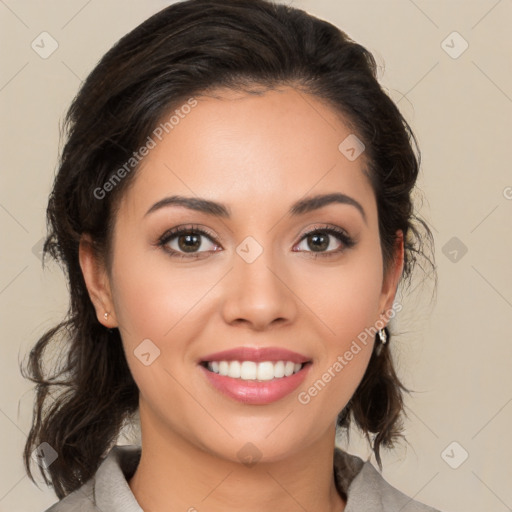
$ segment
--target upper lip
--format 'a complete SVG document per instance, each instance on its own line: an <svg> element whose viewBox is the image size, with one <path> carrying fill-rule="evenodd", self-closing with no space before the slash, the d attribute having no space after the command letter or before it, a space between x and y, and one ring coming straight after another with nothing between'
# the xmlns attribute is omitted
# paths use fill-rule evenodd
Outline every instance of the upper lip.
<svg viewBox="0 0 512 512"><path fill-rule="evenodd" d="M280 361L290 361L296 363L305 363L311 361L311 359L302 354L278 347L262 347L258 348L248 347L237 347L232 349L222 351L209 354L201 358L199 362L214 361L252 361L256 362L271 361L275 362Z"/></svg>

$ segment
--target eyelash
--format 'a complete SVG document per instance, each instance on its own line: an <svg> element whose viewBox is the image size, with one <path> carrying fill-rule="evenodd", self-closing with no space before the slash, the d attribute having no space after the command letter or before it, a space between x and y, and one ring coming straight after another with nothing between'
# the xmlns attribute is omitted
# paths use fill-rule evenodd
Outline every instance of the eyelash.
<svg viewBox="0 0 512 512"><path fill-rule="evenodd" d="M195 225L187 227L179 227L168 230L158 239L156 245L161 248L172 257L183 259L199 259L204 252L190 253L182 253L173 249L170 249L167 245L171 240L183 234L198 234L209 238L212 242L216 243L215 238L211 233ZM305 233L301 238L299 244L308 237L314 234L326 234L331 235L338 239L345 246L340 249L322 252L308 251L313 258L333 256L353 247L356 242L343 230L333 226L315 226L313 229ZM297 252L305 252L303 251L294 251Z"/></svg>

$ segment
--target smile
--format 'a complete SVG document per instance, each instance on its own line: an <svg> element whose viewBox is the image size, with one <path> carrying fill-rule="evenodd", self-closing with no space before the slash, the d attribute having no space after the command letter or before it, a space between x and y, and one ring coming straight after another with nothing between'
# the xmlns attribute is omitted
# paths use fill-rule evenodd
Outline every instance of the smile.
<svg viewBox="0 0 512 512"><path fill-rule="evenodd" d="M311 357L282 347L262 347L240 346L226 350L205 355L197 361L198 367L205 377L210 388L228 398L247 405L263 405L275 402L288 396L302 384L308 373L313 363Z"/></svg>
<svg viewBox="0 0 512 512"><path fill-rule="evenodd" d="M258 362L254 361L227 361L223 360L221 361L208 361L203 363L208 370L219 375L247 381L251 380L266 381L288 377L299 372L306 363L295 363L292 361L279 361L275 362L269 361Z"/></svg>

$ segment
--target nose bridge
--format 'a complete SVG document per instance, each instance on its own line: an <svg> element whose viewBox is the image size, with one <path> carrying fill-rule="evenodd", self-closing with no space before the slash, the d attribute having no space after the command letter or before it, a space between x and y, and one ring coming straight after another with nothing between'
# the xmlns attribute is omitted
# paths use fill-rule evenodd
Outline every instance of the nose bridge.
<svg viewBox="0 0 512 512"><path fill-rule="evenodd" d="M271 247L265 247L254 238L249 236L237 246L232 269L226 291L223 314L228 323L245 321L255 328L261 329L278 320L282 322L291 321L296 313L296 307L293 295L286 285L286 275L279 275L283 272L277 269L284 267L277 262Z"/></svg>

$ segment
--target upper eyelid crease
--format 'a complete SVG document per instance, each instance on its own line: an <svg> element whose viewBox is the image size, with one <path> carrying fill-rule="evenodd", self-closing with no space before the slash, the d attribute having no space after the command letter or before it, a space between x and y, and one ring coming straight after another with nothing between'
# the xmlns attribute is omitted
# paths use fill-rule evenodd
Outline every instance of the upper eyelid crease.
<svg viewBox="0 0 512 512"><path fill-rule="evenodd" d="M184 224L173 228L166 231L159 237L159 241L176 237L185 233L197 233L208 238L212 241L217 241L217 236L213 233L199 225L193 224L188 225ZM348 239L353 239L352 237L345 229L331 225L320 223L308 228L301 236L301 240L307 236L317 232L327 232L331 234L335 233Z"/></svg>
<svg viewBox="0 0 512 512"><path fill-rule="evenodd" d="M163 198L151 206L144 216L165 207L172 206L181 206L196 211L217 217L229 219L231 216L230 209L224 204L201 198L178 196L177 195ZM367 225L366 212L360 203L348 195L339 193L330 193L302 199L293 204L288 213L293 216L299 216L316 210L333 203L350 205L354 207L358 210Z"/></svg>
<svg viewBox="0 0 512 512"><path fill-rule="evenodd" d="M317 224L301 235L299 243L315 233L320 232L327 233L342 242L346 249L350 249L358 242L342 228L325 225L319 225ZM213 243L217 243L216 237L200 226L194 224L190 226L180 226L167 231L157 240L157 245L161 246L165 246L173 239L187 233L195 233L207 238ZM318 253L312 252L310 253L318 256L325 255L331 255L336 254L340 251L327 251ZM196 258L201 252L189 253L188 257ZM170 251L175 255L179 254L183 255L187 254L173 249Z"/></svg>

